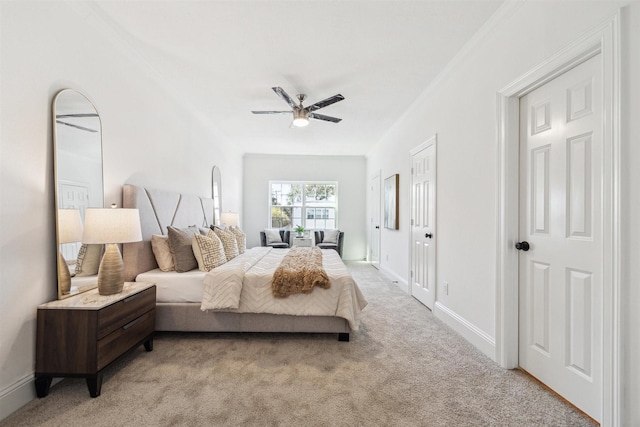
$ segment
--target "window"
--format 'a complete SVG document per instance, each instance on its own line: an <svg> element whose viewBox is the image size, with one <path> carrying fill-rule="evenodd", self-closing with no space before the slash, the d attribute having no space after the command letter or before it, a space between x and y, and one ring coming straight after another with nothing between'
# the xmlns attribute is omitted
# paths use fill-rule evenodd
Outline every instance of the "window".
<svg viewBox="0 0 640 427"><path fill-rule="evenodd" d="M307 229L337 229L337 182L279 182L270 182L270 215L269 222L271 228L293 228L300 225Z"/></svg>

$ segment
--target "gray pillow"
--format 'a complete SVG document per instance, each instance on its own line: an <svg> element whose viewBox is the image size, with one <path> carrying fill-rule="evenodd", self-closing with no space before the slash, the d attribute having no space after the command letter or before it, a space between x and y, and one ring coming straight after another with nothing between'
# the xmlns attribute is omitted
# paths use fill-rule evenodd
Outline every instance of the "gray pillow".
<svg viewBox="0 0 640 427"><path fill-rule="evenodd" d="M198 227L192 226L185 228L179 228L167 226L169 246L174 262L176 272L186 272L198 268L198 264L192 248L192 241L195 234L199 234L199 230Z"/></svg>

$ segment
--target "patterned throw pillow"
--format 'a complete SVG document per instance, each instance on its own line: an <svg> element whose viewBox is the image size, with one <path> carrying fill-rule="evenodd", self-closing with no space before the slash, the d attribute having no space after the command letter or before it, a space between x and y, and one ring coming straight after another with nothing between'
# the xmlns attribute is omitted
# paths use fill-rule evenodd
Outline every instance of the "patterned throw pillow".
<svg viewBox="0 0 640 427"><path fill-rule="evenodd" d="M199 234L195 234L192 241L192 248L198 263L198 267L200 271L207 272L227 262L227 260L222 242L213 231L210 230L206 236Z"/></svg>
<svg viewBox="0 0 640 427"><path fill-rule="evenodd" d="M98 244L82 244L77 257L75 269L75 276L91 276L97 274L98 272L101 259L102 247L104 245Z"/></svg>
<svg viewBox="0 0 640 427"><path fill-rule="evenodd" d="M153 252L158 265L161 271L175 271L174 261L169 247L168 236L160 235L152 235L151 243Z"/></svg>
<svg viewBox="0 0 640 427"><path fill-rule="evenodd" d="M198 227L192 226L185 228L179 228L168 226L168 240L169 246L174 262L175 271L180 273L190 271L199 267L192 248L192 240L194 235L199 233Z"/></svg>
<svg viewBox="0 0 640 427"><path fill-rule="evenodd" d="M246 235L240 228L236 226L233 226L228 228L228 229L236 238L238 246L239 254L243 254L245 252L246 248Z"/></svg>
<svg viewBox="0 0 640 427"><path fill-rule="evenodd" d="M219 238L222 242L227 260L231 260L239 255L239 251L237 241L235 236L233 233L220 229L216 227L213 231Z"/></svg>
<svg viewBox="0 0 640 427"><path fill-rule="evenodd" d="M324 230L324 234L323 243L330 243L337 244L338 242L338 238L340 231L338 230Z"/></svg>

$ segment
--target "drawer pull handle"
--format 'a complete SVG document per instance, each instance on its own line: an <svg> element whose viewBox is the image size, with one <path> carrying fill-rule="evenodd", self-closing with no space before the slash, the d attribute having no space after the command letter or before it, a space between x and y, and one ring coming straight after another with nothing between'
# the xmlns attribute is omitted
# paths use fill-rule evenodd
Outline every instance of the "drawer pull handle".
<svg viewBox="0 0 640 427"><path fill-rule="evenodd" d="M122 329L124 330L128 329L133 326L137 323L141 321L142 319L142 317L140 317L130 322L124 326L123 327Z"/></svg>
<svg viewBox="0 0 640 427"><path fill-rule="evenodd" d="M136 294L126 298L123 300L125 303L133 300L141 296L141 293L137 293L139 294Z"/></svg>

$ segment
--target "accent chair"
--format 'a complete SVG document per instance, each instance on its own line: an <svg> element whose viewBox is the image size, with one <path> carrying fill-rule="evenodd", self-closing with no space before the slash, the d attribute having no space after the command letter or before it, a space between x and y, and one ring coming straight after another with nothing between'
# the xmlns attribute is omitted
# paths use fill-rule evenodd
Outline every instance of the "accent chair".
<svg viewBox="0 0 640 427"><path fill-rule="evenodd" d="M315 244L322 249L331 249L336 250L342 258L342 253L344 237L344 232L339 232L337 238L337 243L329 242L324 242L325 234L324 230L318 230L314 232L315 236Z"/></svg>
<svg viewBox="0 0 640 427"><path fill-rule="evenodd" d="M289 248L290 236L290 230L279 230L280 235L282 242L278 243L272 243L268 244L265 231L260 231L261 246L265 247L267 246L275 248Z"/></svg>

